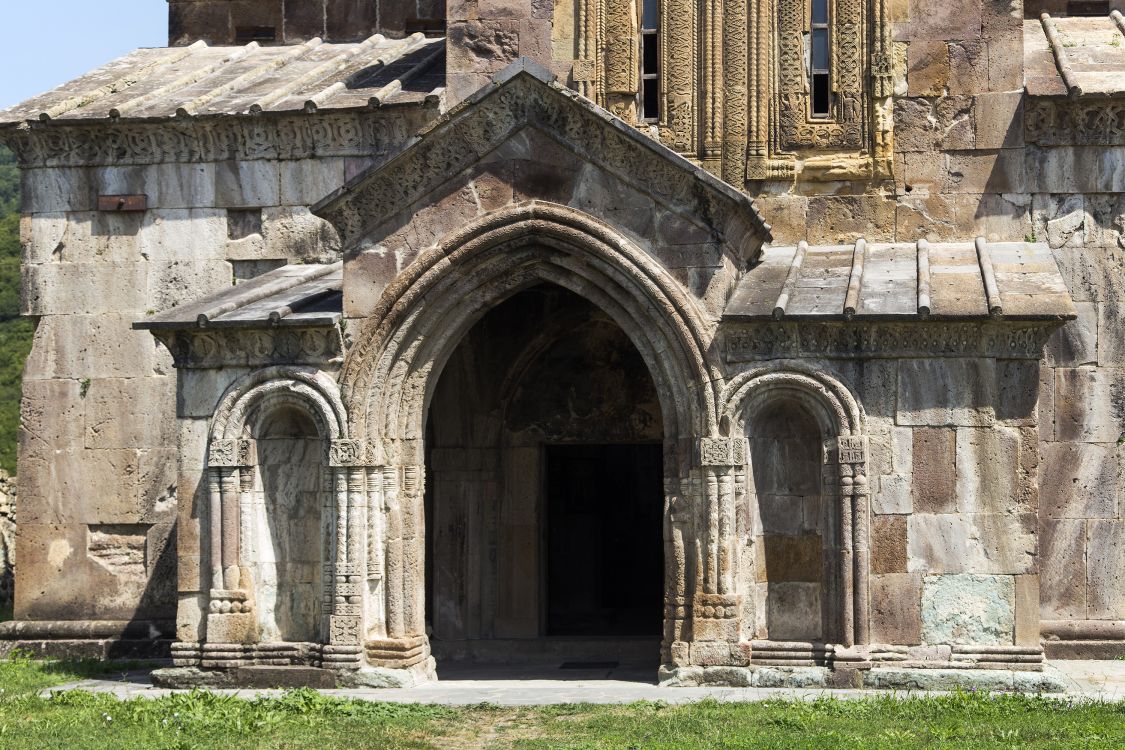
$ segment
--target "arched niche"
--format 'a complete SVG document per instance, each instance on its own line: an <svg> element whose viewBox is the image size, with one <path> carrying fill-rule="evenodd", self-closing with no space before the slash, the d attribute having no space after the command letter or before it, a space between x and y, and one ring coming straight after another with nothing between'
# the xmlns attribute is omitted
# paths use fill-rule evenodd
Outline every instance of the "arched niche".
<svg viewBox="0 0 1125 750"><path fill-rule="evenodd" d="M837 379L802 362L783 360L740 373L729 381L720 396L730 433L744 436L749 444L744 496L739 499L740 514L748 519L743 537L742 587L749 593L746 637L785 641L832 643L847 647L868 642L869 615L868 582L869 517L865 415L853 391Z"/></svg>

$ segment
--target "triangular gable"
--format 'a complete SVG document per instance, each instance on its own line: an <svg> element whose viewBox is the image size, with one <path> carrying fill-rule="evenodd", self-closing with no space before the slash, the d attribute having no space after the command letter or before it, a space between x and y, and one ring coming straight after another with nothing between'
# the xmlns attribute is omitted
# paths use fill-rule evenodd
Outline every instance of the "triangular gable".
<svg viewBox="0 0 1125 750"><path fill-rule="evenodd" d="M649 196L658 204L711 228L742 261L751 258L769 238L769 228L746 195L556 81L548 71L525 58L503 69L491 82L420 133L404 151L386 163L368 169L312 208L313 212L337 227L346 252L387 220L479 162L525 128L533 128L575 154L577 158L597 165L634 189Z"/></svg>

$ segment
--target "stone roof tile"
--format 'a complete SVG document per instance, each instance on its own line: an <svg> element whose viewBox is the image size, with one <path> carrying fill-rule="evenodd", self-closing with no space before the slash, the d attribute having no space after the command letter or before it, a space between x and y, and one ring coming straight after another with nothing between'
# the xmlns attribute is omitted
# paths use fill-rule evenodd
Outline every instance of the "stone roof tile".
<svg viewBox="0 0 1125 750"><path fill-rule="evenodd" d="M867 243L861 240L854 245L810 246L805 242L795 246L766 247L756 265L742 278L725 310L724 318L753 319L829 319L988 318L1061 320L1075 318L1076 311L1048 245L1019 242L989 243L980 238L974 242L950 243Z"/></svg>
<svg viewBox="0 0 1125 750"><path fill-rule="evenodd" d="M1024 21L1024 66L1026 91L1033 96L1054 96L1069 95L1075 97L1116 96L1125 93L1125 18L1118 10L1107 16L1054 18L1045 12L1038 20Z"/></svg>
<svg viewBox="0 0 1125 750"><path fill-rule="evenodd" d="M140 49L46 93L0 112L0 125L14 125L29 121L153 120L191 116L349 109L424 102L427 97L440 95L444 87L444 41L415 34L404 39L389 39L378 34L360 43L328 44L315 39L297 45L260 46L255 42L240 47L210 46L200 41L187 47Z"/></svg>

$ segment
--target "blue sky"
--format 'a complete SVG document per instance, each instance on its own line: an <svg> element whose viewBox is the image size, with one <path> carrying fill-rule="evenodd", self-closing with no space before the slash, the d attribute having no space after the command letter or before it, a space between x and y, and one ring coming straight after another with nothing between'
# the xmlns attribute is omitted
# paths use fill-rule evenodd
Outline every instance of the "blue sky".
<svg viewBox="0 0 1125 750"><path fill-rule="evenodd" d="M31 0L0 0L0 108L7 107L55 87L138 47L164 46L167 42L167 0Z"/></svg>

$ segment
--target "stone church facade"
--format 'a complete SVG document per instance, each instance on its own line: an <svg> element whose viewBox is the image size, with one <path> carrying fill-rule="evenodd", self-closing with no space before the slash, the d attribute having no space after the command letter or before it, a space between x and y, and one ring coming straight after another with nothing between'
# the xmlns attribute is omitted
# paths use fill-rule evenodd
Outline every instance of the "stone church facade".
<svg viewBox="0 0 1125 750"><path fill-rule="evenodd" d="M170 47L140 50L0 115L0 136L23 166L24 312L38 321L24 380L14 621L0 625L4 646L109 656L171 648L170 683L252 681L272 667L300 668L311 683L415 685L453 662L649 662L666 684L976 685L1049 690L1044 657L1113 657L1125 652L1125 375L1121 300L1125 278L1125 20L1112 3L681 0L437 3L170 0Z"/></svg>

